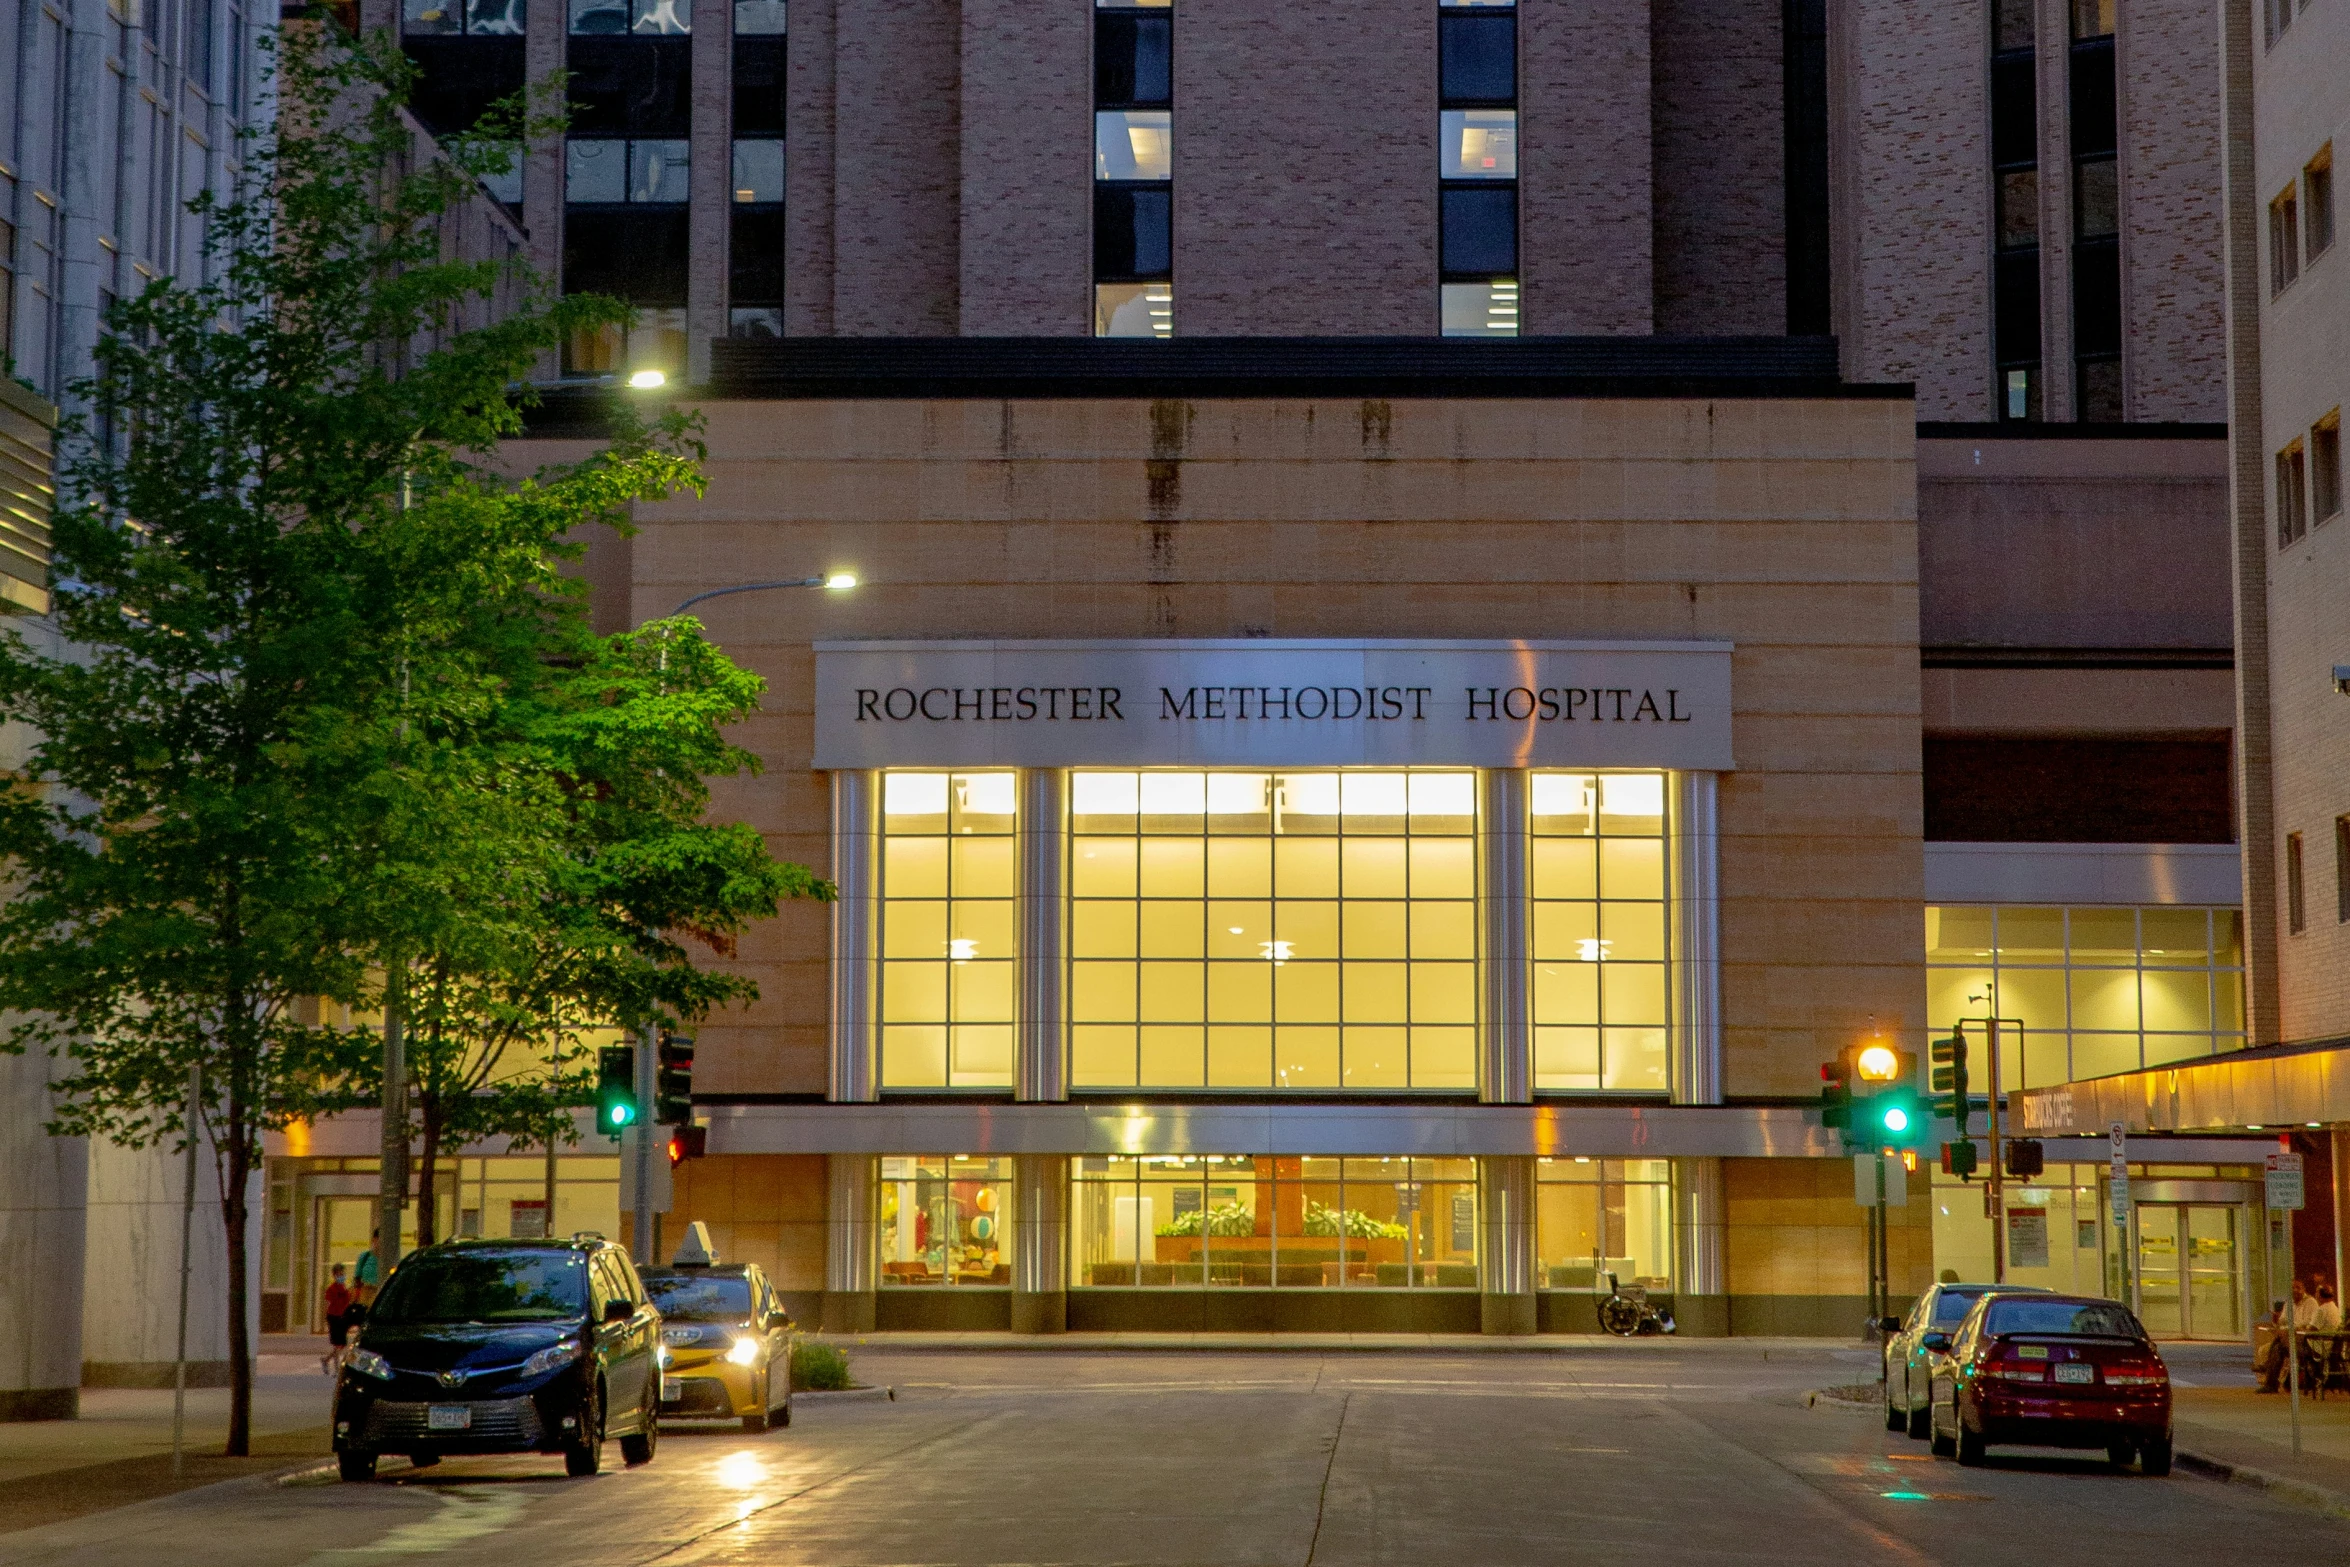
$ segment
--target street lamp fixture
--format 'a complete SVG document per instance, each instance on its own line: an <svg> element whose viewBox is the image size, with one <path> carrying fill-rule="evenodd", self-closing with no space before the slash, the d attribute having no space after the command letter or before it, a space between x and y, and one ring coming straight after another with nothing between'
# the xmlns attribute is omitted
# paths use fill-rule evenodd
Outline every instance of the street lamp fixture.
<svg viewBox="0 0 2350 1567"><path fill-rule="evenodd" d="M657 389L666 385L666 374L658 369L643 369L633 372L628 378L627 384L631 389L646 390Z"/></svg>

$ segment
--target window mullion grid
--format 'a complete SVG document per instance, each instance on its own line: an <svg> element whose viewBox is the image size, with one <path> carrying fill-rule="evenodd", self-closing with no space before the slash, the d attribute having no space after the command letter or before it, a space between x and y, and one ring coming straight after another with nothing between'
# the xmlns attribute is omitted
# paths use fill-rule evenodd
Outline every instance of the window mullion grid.
<svg viewBox="0 0 2350 1567"><path fill-rule="evenodd" d="M1516 5L1482 0L1438 0L1439 66L1439 235L1439 330L1444 336L1515 337L1522 331L1519 241ZM1481 177L1470 172L1470 146L1493 149L1477 162L1506 172Z"/></svg>

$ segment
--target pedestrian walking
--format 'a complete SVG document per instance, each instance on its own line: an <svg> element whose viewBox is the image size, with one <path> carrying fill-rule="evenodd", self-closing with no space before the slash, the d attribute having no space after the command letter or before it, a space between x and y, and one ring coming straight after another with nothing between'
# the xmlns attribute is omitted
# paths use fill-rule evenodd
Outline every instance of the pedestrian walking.
<svg viewBox="0 0 2350 1567"><path fill-rule="evenodd" d="M345 1264L334 1263L330 1271L330 1279L322 1294L322 1315L327 1327L331 1346L329 1352L321 1358L322 1372L331 1375L339 1369L347 1354L351 1310L357 1299L345 1279Z"/></svg>

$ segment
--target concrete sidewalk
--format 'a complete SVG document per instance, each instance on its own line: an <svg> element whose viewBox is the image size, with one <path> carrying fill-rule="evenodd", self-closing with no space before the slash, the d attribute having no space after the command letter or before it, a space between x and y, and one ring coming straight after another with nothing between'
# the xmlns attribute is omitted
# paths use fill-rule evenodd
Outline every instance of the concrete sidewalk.
<svg viewBox="0 0 2350 1567"><path fill-rule="evenodd" d="M2174 1390L2175 1441L2182 1460L2217 1475L2293 1495L2297 1499L2350 1517L2350 1398L2337 1394L2323 1400L2305 1393L2300 1406L2300 1452L2293 1450L2293 1412L2288 1395L2263 1395L2246 1388L2181 1387Z"/></svg>
<svg viewBox="0 0 2350 1567"><path fill-rule="evenodd" d="M227 1389L198 1389L188 1392L185 1472L174 1477L170 1457L173 1394L169 1389L84 1389L79 1420L0 1424L0 1533L12 1532L202 1485L280 1469L327 1453L331 1382L318 1368L316 1354L261 1355L254 1384L252 1455L233 1459L220 1455L226 1437L229 1397Z"/></svg>

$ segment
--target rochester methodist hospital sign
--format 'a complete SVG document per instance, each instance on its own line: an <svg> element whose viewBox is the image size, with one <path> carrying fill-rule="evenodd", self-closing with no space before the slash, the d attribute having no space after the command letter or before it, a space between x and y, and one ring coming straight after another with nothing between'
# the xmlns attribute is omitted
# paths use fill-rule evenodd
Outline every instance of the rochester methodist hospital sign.
<svg viewBox="0 0 2350 1567"><path fill-rule="evenodd" d="M815 766L822 769L966 765L1655 767L1710 771L1731 769L1730 646L1718 643L1518 641L1323 641L1243 640L828 642L817 644Z"/></svg>

